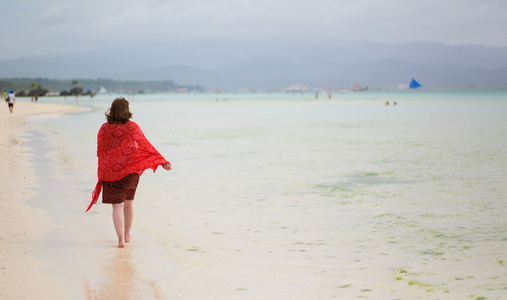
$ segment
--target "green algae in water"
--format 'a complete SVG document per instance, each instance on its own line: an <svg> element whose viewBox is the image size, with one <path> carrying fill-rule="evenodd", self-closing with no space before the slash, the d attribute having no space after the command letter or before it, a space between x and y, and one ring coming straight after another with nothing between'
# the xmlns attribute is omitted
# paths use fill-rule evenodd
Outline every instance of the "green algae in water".
<svg viewBox="0 0 507 300"><path fill-rule="evenodd" d="M423 283L419 281L411 279L408 283L409 286L414 286L427 287L431 286L429 284Z"/></svg>
<svg viewBox="0 0 507 300"><path fill-rule="evenodd" d="M404 268L398 268L393 271L393 275L396 280L403 280L404 276L408 275L410 273Z"/></svg>
<svg viewBox="0 0 507 300"><path fill-rule="evenodd" d="M431 249L429 250L423 251L422 253L423 255L427 255L440 256L445 254L445 252L438 251Z"/></svg>
<svg viewBox="0 0 507 300"><path fill-rule="evenodd" d="M351 284L347 284L345 285L340 286L337 288L348 288L353 286Z"/></svg>

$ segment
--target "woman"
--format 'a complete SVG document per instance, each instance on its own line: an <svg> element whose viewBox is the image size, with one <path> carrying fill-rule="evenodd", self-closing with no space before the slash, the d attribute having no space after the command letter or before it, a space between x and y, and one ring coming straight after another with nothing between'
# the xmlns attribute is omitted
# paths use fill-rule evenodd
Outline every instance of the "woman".
<svg viewBox="0 0 507 300"><path fill-rule="evenodd" d="M159 165L168 170L172 169L171 165L151 144L146 138L138 125L130 120L132 114L129 109L129 102L123 97L114 100L110 108L106 113L107 122L102 125L99 131L97 141L98 171L98 182L92 195L92 201L86 211L87 211L96 203L102 189L102 203L112 203L113 210L112 214L113 222L118 238L118 247L123 248L130 239L130 232L133 220L133 202L140 175L147 169L156 170Z"/></svg>

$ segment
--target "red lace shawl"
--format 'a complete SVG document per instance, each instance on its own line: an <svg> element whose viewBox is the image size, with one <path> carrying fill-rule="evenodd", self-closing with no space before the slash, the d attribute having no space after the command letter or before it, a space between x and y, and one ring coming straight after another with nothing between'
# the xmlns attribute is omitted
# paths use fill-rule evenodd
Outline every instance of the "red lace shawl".
<svg viewBox="0 0 507 300"><path fill-rule="evenodd" d="M140 175L147 169L152 169L154 173L158 166L169 163L151 144L146 138L140 128L135 122L130 121L126 124L114 124L104 123L101 127L98 134L97 143L98 169L97 173L98 177L98 182L92 194L92 200L86 211L88 211L97 201L102 189L102 181L117 181L132 173L136 173Z"/></svg>

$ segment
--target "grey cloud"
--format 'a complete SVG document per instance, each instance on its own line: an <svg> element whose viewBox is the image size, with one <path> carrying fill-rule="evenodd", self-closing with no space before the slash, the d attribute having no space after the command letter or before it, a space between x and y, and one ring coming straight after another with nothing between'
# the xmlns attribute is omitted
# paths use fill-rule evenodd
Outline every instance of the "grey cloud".
<svg viewBox="0 0 507 300"><path fill-rule="evenodd" d="M80 0L72 1L51 0L43 1L16 1L9 13L10 20L15 20L17 26L11 25L1 31L3 38L17 41L13 49L0 49L0 59L31 54L38 50L27 47L35 41L40 44L40 51L60 53L71 50L64 46L63 40L71 40L77 36L97 45L117 44L126 41L136 41L149 44L185 38L233 37L243 39L274 35L302 34L327 36L332 38L387 42L422 41L437 41L450 44L480 44L507 46L507 40L501 38L507 25L507 2L499 0L491 1L468 0L426 1L390 0L377 1L373 0L261 0L254 1L208 0L165 1L157 0L140 1L128 0L119 1ZM51 44L59 45L52 50Z"/></svg>

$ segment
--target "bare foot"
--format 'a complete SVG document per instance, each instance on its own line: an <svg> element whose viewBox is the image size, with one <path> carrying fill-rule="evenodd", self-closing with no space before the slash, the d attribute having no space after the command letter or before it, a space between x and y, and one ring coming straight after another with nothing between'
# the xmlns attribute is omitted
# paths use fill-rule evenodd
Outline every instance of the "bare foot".
<svg viewBox="0 0 507 300"><path fill-rule="evenodd" d="M125 242L123 241L119 241L118 246L120 248L124 248L125 246Z"/></svg>
<svg viewBox="0 0 507 300"><path fill-rule="evenodd" d="M128 243L129 243L132 238L131 236L126 236L125 238L125 242Z"/></svg>

